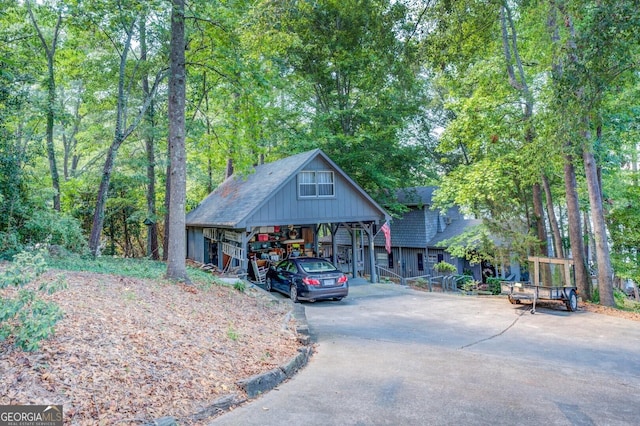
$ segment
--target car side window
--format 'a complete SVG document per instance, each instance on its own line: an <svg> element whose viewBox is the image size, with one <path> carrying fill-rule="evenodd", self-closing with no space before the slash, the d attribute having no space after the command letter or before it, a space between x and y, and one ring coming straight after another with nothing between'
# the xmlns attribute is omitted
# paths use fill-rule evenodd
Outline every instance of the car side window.
<svg viewBox="0 0 640 426"><path fill-rule="evenodd" d="M285 261L280 264L278 268L279 270L284 272L288 272L291 270L292 264L291 262L287 261Z"/></svg>
<svg viewBox="0 0 640 426"><path fill-rule="evenodd" d="M287 262L287 264L282 268L284 271L291 272L295 272L296 270L296 265L292 262Z"/></svg>

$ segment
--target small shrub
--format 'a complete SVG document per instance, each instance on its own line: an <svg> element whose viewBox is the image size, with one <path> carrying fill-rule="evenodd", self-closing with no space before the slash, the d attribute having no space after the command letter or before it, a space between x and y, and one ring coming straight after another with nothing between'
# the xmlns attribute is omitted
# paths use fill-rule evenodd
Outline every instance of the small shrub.
<svg viewBox="0 0 640 426"><path fill-rule="evenodd" d="M0 288L15 287L19 289L15 298L6 297L0 298L0 339L4 340L13 335L16 345L26 351L34 351L38 349L41 341L51 336L54 332L57 321L63 317L63 311L54 303L45 301L38 296L39 293L51 294L56 291L66 287L66 281L60 275L53 283L43 283L36 289L25 288L29 283L47 270L47 266L43 254L43 249L35 252L22 252L14 256L14 261L0 276Z"/></svg>
<svg viewBox="0 0 640 426"><path fill-rule="evenodd" d="M0 232L0 259L6 259L8 260L21 251L23 247L21 243L19 242L17 234L15 233Z"/></svg>
<svg viewBox="0 0 640 426"><path fill-rule="evenodd" d="M457 272L457 267L449 263L442 261L434 265L434 269L436 272L443 273L453 273Z"/></svg>
<svg viewBox="0 0 640 426"><path fill-rule="evenodd" d="M423 278L419 278L413 281L413 285L420 288L427 288L428 286L428 281Z"/></svg>
<svg viewBox="0 0 640 426"><path fill-rule="evenodd" d="M464 274L466 275L459 276L456 282L457 288L459 289L463 289L463 286L468 283L473 283L474 280L472 274Z"/></svg>
<svg viewBox="0 0 640 426"><path fill-rule="evenodd" d="M20 231L24 241L32 244L45 243L61 247L75 253L83 253L86 249L86 241L83 235L82 229L77 219L63 214L42 210L33 212Z"/></svg>
<svg viewBox="0 0 640 426"><path fill-rule="evenodd" d="M630 300L621 290L614 288L614 296L615 308L627 311L640 312L640 303ZM595 304L600 304L600 300L599 289L595 288L593 292L593 296L591 302Z"/></svg>
<svg viewBox="0 0 640 426"><path fill-rule="evenodd" d="M478 282L472 279L468 280L466 280L462 282L461 286L461 290L464 292L471 292L476 290L478 286Z"/></svg>
<svg viewBox="0 0 640 426"><path fill-rule="evenodd" d="M498 295L502 292L501 285L502 281L500 278L492 277L488 277L487 279L488 291L490 291L492 295Z"/></svg>
<svg viewBox="0 0 640 426"><path fill-rule="evenodd" d="M234 289L242 293L244 293L246 289L246 285L243 281L239 280L233 284Z"/></svg>

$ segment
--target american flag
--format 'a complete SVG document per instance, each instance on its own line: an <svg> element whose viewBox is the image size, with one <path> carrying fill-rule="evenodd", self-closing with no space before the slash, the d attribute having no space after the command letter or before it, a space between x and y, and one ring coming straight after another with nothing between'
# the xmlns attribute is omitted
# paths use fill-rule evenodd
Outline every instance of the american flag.
<svg viewBox="0 0 640 426"><path fill-rule="evenodd" d="M391 253L391 234L390 236L391 231L388 222L386 222L382 225L381 230L385 236L385 248L387 252L387 253Z"/></svg>

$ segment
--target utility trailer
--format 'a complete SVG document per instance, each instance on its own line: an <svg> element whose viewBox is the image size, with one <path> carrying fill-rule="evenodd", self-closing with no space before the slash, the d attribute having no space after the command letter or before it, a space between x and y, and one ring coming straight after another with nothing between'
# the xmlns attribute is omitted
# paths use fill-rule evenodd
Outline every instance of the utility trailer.
<svg viewBox="0 0 640 426"><path fill-rule="evenodd" d="M521 303L522 300L531 300L534 302L530 313L535 314L536 304L537 300L561 300L565 303L567 310L572 312L577 310L578 305L577 296L577 289L574 284L573 273L573 260L569 259L538 257L529 257L528 260L533 267L529 269L533 272L533 283L527 282L503 282L501 285L501 294L507 295L509 302L513 304Z"/></svg>

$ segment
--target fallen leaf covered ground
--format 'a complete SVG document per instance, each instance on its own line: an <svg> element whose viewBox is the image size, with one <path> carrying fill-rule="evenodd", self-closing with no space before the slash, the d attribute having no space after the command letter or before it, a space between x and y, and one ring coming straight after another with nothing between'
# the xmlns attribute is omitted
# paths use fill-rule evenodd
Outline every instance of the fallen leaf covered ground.
<svg viewBox="0 0 640 426"><path fill-rule="evenodd" d="M64 275L69 287L50 296L64 311L64 318L57 323L55 336L42 343L40 350L30 353L15 348L10 340L0 342L0 404L64 404L65 424L86 425L143 424L164 416L173 416L182 424L207 424L195 421L192 416L223 396L242 393L236 382L282 365L296 355L300 345L290 315L291 304L276 301L253 288L241 292L231 286L217 284L195 287L161 281L129 278L114 275L52 270L41 276L32 285ZM16 290L4 289L4 294Z"/></svg>

